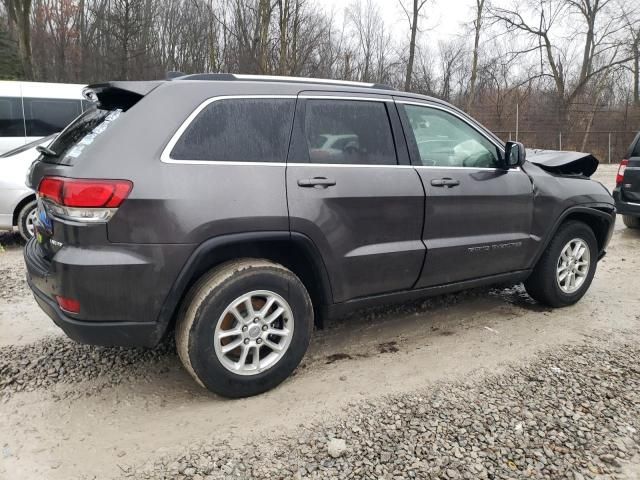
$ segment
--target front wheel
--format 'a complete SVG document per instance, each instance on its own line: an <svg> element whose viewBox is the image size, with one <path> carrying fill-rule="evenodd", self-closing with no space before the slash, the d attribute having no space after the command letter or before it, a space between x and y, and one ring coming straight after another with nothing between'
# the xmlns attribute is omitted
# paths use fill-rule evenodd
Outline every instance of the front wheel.
<svg viewBox="0 0 640 480"><path fill-rule="evenodd" d="M629 215L623 215L623 221L625 225L629 228L638 229L640 228L640 217L633 216Z"/></svg>
<svg viewBox="0 0 640 480"><path fill-rule="evenodd" d="M185 300L176 328L176 343L179 356L186 369L205 388L222 396L236 398L259 394L275 387L289 376L300 362L308 347L313 327L313 307L307 291L297 276L283 266L264 260L244 259L227 263L215 268L196 283Z"/></svg>
<svg viewBox="0 0 640 480"><path fill-rule="evenodd" d="M541 303L554 307L562 307L574 304L585 294L591 283L596 270L598 250L595 235L589 226L579 221L569 221L561 226L538 262L529 278L524 282L525 288L530 296Z"/></svg>
<svg viewBox="0 0 640 480"><path fill-rule="evenodd" d="M20 211L17 218L18 229L20 234L25 241L27 241L33 237L35 233L35 223L37 216L37 204L36 199L25 204Z"/></svg>

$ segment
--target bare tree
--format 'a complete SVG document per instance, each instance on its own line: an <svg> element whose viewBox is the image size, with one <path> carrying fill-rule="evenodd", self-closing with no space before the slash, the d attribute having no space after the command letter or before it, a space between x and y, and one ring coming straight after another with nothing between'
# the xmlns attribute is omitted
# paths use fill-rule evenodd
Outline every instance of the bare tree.
<svg viewBox="0 0 640 480"><path fill-rule="evenodd" d="M9 25L9 32L14 33L18 44L20 57L24 74L27 79L33 79L33 70L31 44L31 16L32 0L2 0L8 15Z"/></svg>
<svg viewBox="0 0 640 480"><path fill-rule="evenodd" d="M407 18L410 30L409 55L406 67L406 72L404 86L404 91L409 91L411 88L411 84L413 71L416 46L416 39L419 28L418 24L420 17L420 12L427 3L428 0L412 0L411 10L406 6L404 0L398 0L401 7Z"/></svg>
<svg viewBox="0 0 640 480"><path fill-rule="evenodd" d="M471 73L469 84L469 89L466 107L467 112L470 112L472 104L475 98L476 85L478 69L478 62L480 43L480 38L483 25L483 18L485 6L485 0L476 0L476 17L473 23L474 27L474 43L472 56Z"/></svg>
<svg viewBox="0 0 640 480"><path fill-rule="evenodd" d="M540 52L541 74L552 77L560 107L559 112L562 119L566 120L569 107L576 98L582 94L587 84L599 75L604 74L614 67L628 62L632 57L621 55L622 50L620 42L614 37L620 28L618 16L604 17L605 9L611 0L537 0L533 2L518 2L514 8L491 7L491 13L493 18L503 23L508 31L519 32L536 42L533 47L528 47L520 52L524 54L536 51ZM568 40L562 44L553 40L552 31L558 22L569 14L579 14L572 17L582 20L576 23L572 37L582 39L582 59L577 75L573 78L568 78L569 66L564 60L569 58L569 52L573 46ZM603 23L595 29L602 16Z"/></svg>
<svg viewBox="0 0 640 480"><path fill-rule="evenodd" d="M622 1L619 6L623 18L625 33L629 41L628 46L629 51L632 61L630 68L632 75L633 104L640 107L640 6L635 5L630 8L628 3Z"/></svg>

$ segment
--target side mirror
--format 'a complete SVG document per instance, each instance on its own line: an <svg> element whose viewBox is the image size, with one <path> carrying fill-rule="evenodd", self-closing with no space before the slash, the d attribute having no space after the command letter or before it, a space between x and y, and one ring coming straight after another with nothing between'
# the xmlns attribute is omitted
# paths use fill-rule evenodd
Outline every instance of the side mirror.
<svg viewBox="0 0 640 480"><path fill-rule="evenodd" d="M523 144L519 142L507 142L505 146L505 152L504 165L507 169L516 167L522 165L526 158L526 152L525 148Z"/></svg>

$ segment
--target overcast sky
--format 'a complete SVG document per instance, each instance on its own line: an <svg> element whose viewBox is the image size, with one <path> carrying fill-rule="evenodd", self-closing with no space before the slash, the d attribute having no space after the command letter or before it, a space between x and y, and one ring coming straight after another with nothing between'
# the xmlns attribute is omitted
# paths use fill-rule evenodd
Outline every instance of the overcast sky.
<svg viewBox="0 0 640 480"><path fill-rule="evenodd" d="M426 37L435 41L452 37L464 33L463 23L471 22L474 16L473 7L476 0L429 0L428 4L422 9L426 16L419 25L423 30L421 41ZM400 39L408 35L408 22L397 0L373 0L380 10L387 24L394 29L394 38ZM342 20L346 6L350 5L350 0L314 0L317 4L321 5L328 11L335 10L337 19ZM412 0L405 0L406 5L412 4Z"/></svg>

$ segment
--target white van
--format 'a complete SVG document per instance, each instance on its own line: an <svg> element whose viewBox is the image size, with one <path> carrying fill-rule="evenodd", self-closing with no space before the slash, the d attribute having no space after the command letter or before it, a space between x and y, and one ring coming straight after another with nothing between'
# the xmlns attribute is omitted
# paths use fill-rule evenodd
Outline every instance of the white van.
<svg viewBox="0 0 640 480"><path fill-rule="evenodd" d="M59 132L85 109L93 104L83 99L82 92L85 85L31 82L0 81L0 154L43 137Z"/></svg>

